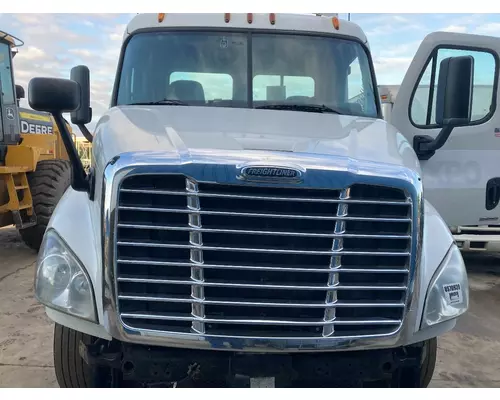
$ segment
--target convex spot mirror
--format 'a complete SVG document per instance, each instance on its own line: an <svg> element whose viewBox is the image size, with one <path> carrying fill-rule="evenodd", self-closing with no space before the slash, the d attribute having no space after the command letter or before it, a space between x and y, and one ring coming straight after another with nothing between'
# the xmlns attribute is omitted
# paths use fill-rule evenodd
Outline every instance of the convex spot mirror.
<svg viewBox="0 0 500 400"><path fill-rule="evenodd" d="M70 79L78 83L80 87L80 107L76 110L71 113L71 122L76 125L84 125L90 123L92 119L92 110L90 106L90 72L88 67L84 65L80 65L73 68L70 73Z"/></svg>

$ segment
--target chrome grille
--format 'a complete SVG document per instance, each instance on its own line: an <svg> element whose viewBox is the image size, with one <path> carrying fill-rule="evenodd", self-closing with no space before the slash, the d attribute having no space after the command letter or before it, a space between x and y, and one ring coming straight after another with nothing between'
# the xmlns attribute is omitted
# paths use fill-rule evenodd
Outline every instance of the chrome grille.
<svg viewBox="0 0 500 400"><path fill-rule="evenodd" d="M198 182L181 175L137 175L125 178L119 188L116 233L116 278L118 310L123 324L132 329L243 337L339 337L385 335L395 332L401 327L406 302L412 235L412 201L403 190L364 184L333 190L214 184Z"/></svg>

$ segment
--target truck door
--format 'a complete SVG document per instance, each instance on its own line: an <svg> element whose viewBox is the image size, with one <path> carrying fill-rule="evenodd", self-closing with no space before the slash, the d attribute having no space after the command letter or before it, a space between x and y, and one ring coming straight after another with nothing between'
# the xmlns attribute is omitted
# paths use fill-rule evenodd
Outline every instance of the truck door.
<svg viewBox="0 0 500 400"><path fill-rule="evenodd" d="M435 121L437 80L441 61L449 57L468 55L474 58L474 68L471 122L466 126L455 128L444 145L429 158L420 160L423 176L424 195L438 211L450 227L473 225L495 225L500 223L500 94L498 90L500 59L500 38L466 34L438 32L428 35L422 42L401 84L392 111L391 122L413 145L413 138L417 135L426 135L434 138L441 132Z"/></svg>

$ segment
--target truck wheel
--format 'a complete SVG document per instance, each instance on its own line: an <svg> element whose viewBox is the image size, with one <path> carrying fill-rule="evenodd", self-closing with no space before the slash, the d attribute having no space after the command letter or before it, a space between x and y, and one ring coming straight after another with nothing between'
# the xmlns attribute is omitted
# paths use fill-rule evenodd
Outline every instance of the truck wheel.
<svg viewBox="0 0 500 400"><path fill-rule="evenodd" d="M427 341L424 347L424 356L423 364L421 368L420 377L421 375L420 386L422 388L427 388L431 381L434 373L437 360L437 338L434 338L428 341Z"/></svg>
<svg viewBox="0 0 500 400"><path fill-rule="evenodd" d="M87 344L91 344L96 339L90 336L55 323L53 348L55 372L57 381L61 388L90 388L109 387L111 374L106 368L90 366L84 361L79 352L79 346L80 340Z"/></svg>
<svg viewBox="0 0 500 400"><path fill-rule="evenodd" d="M37 220L37 224L19 231L22 239L26 245L36 251L38 251L41 245L43 237L50 219L55 208L60 199L70 185L71 177L71 165L69 161L56 159L58 160L43 160L38 163L35 171L28 174L28 180L32 197L33 206Z"/></svg>
<svg viewBox="0 0 500 400"><path fill-rule="evenodd" d="M419 368L418 374L419 378L419 382L414 382L416 374L414 369L408 369L403 371L399 376L398 386L403 388L412 387L427 388L431 382L435 369L437 358L437 338L433 338L424 343L422 351L422 363Z"/></svg>

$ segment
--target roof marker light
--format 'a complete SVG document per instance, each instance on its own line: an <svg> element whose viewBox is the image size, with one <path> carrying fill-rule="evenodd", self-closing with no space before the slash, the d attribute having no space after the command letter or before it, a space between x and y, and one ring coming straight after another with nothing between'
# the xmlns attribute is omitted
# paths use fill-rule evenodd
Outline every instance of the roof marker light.
<svg viewBox="0 0 500 400"><path fill-rule="evenodd" d="M163 22L163 21L165 17L165 13L158 13L158 21L159 23Z"/></svg>
<svg viewBox="0 0 500 400"><path fill-rule="evenodd" d="M333 26L336 30L339 30L340 25L338 17L336 17L336 16L332 18L332 22Z"/></svg>
<svg viewBox="0 0 500 400"><path fill-rule="evenodd" d="M247 20L250 25L253 21L253 13L247 13Z"/></svg>
<svg viewBox="0 0 500 400"><path fill-rule="evenodd" d="M275 13L270 13L269 18L271 25L275 25L276 19Z"/></svg>
<svg viewBox="0 0 500 400"><path fill-rule="evenodd" d="M224 15L224 19L226 23L229 23L230 21L230 15L232 14L228 13L225 13Z"/></svg>

